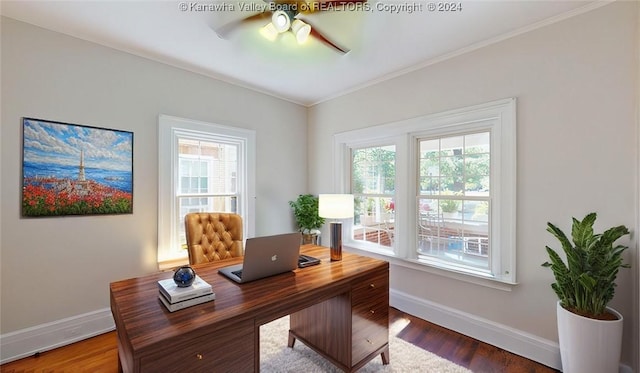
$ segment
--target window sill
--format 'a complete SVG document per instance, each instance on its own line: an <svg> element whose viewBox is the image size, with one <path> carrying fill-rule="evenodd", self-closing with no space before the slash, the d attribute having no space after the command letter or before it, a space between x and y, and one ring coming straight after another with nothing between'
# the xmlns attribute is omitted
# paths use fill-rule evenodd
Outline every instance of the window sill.
<svg viewBox="0 0 640 373"><path fill-rule="evenodd" d="M359 247L354 245L344 245L345 250L361 255L388 261L390 264L423 272L453 279L498 290L510 292L518 283L511 282L491 277L480 272L476 273L467 272L463 272L454 268L444 268L435 266L416 259L408 259L396 257L394 252L389 249L384 249Z"/></svg>

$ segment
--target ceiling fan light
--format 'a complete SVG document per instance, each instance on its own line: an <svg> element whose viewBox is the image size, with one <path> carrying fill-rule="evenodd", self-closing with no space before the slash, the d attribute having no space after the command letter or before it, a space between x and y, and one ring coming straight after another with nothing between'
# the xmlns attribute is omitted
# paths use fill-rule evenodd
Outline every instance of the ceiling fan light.
<svg viewBox="0 0 640 373"><path fill-rule="evenodd" d="M261 35L272 42L275 41L279 33L276 28L272 22L270 22L260 29L260 31Z"/></svg>
<svg viewBox="0 0 640 373"><path fill-rule="evenodd" d="M291 29L296 38L296 39L299 44L303 44L308 38L311 31L311 26L308 24L298 19L297 19L292 22Z"/></svg>
<svg viewBox="0 0 640 373"><path fill-rule="evenodd" d="M289 29L291 25L291 21L289 16L284 10L278 10L273 13L272 18L272 23L277 31L277 32L281 33L285 32Z"/></svg>

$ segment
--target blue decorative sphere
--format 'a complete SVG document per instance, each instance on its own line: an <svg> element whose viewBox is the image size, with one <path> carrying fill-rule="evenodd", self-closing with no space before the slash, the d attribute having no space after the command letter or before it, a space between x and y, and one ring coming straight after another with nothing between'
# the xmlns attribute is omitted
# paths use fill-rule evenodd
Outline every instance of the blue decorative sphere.
<svg viewBox="0 0 640 373"><path fill-rule="evenodd" d="M175 271L173 278L178 287L188 287L192 285L196 277L195 271L189 266L182 266Z"/></svg>

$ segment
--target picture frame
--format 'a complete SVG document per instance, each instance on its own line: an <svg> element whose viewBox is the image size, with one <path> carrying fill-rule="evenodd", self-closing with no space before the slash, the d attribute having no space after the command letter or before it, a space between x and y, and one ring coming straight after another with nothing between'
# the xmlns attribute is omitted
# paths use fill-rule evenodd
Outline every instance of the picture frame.
<svg viewBox="0 0 640 373"><path fill-rule="evenodd" d="M22 196L21 211L23 217L46 217L79 215L133 214L133 132L68 123L24 117L22 121Z"/></svg>

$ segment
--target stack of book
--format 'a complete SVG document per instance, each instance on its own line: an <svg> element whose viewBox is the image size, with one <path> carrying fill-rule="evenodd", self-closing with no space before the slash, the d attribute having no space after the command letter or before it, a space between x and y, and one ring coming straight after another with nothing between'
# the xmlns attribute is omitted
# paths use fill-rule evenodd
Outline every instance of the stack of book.
<svg viewBox="0 0 640 373"><path fill-rule="evenodd" d="M169 311L172 312L188 307L214 300L215 296L211 285L196 275L196 277L192 285L188 287L178 287L172 278L161 280L158 281L159 291L158 297Z"/></svg>

